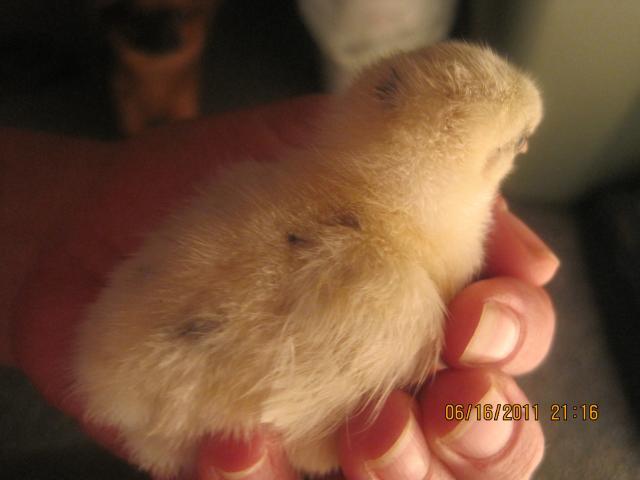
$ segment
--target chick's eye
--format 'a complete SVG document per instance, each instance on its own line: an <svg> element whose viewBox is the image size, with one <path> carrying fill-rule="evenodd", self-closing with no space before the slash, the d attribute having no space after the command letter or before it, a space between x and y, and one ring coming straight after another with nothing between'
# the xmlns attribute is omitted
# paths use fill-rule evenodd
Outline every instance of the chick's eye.
<svg viewBox="0 0 640 480"><path fill-rule="evenodd" d="M528 145L528 137L524 135L523 134L516 142L515 147L516 153L523 153L527 151Z"/></svg>

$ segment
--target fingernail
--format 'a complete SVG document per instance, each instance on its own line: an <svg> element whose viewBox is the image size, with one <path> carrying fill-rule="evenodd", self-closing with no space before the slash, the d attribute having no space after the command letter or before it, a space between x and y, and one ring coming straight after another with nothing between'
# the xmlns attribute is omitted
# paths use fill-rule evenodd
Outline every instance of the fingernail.
<svg viewBox="0 0 640 480"><path fill-rule="evenodd" d="M274 478L268 459L267 451L258 459L258 461L248 468L238 471L226 471L219 469L215 469L216 474L212 474L211 479L238 480L270 480Z"/></svg>
<svg viewBox="0 0 640 480"><path fill-rule="evenodd" d="M428 452L424 437L414 416L410 415L406 426L392 447L379 457L365 462L366 468L376 480L412 479L421 480L426 476L429 470L429 463Z"/></svg>
<svg viewBox="0 0 640 480"><path fill-rule="evenodd" d="M559 267L560 263L558 258L546 244L542 240L539 236L532 231L527 225L514 215L508 213L511 217L510 225L518 237L535 257L555 264L554 271Z"/></svg>
<svg viewBox="0 0 640 480"><path fill-rule="evenodd" d="M520 329L520 323L514 311L509 307L497 301L487 301L484 305L479 322L473 334L469 343L460 358L460 362L466 364L477 364L495 362L505 359L513 352L519 339Z"/></svg>
<svg viewBox="0 0 640 480"><path fill-rule="evenodd" d="M473 459L484 459L499 453L508 443L512 435L514 427L513 422L501 420L502 415L498 415L496 420L486 420L481 416L482 420L478 420L476 407L473 407L468 420L463 421L438 441L443 447L462 456ZM507 403L506 399L493 385L478 403L482 413L489 410L493 414Z"/></svg>

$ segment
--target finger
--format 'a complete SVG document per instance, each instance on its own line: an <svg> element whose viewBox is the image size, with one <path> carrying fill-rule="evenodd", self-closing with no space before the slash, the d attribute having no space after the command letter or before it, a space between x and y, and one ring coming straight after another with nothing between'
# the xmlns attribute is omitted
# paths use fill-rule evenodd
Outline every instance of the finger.
<svg viewBox="0 0 640 480"><path fill-rule="evenodd" d="M339 451L341 464L344 475L348 480L395 480L401 478L405 480L422 480L426 478L445 480L453 478L437 459L431 457L420 428L419 413L414 399L404 392L394 391L385 403L377 417L375 417L373 407L367 407L350 419L342 429L339 436Z"/></svg>
<svg viewBox="0 0 640 480"><path fill-rule="evenodd" d="M197 464L198 480L294 480L298 478L296 474L288 463L277 437L267 432L255 432L251 437L242 440L228 437L212 436L205 439L200 448Z"/></svg>
<svg viewBox="0 0 640 480"><path fill-rule="evenodd" d="M508 210L506 202L501 197L496 203L494 210L494 224L487 248L487 266L486 270L488 276L511 276L536 285L544 285L554 276L560 264L559 260L546 244L524 223L516 216Z"/></svg>
<svg viewBox="0 0 640 480"><path fill-rule="evenodd" d="M473 283L460 292L450 304L446 332L445 349L442 356L448 365L456 367L469 367L492 366L512 375L526 373L539 365L546 356L551 346L555 325L555 314L550 298L543 288L534 286L513 278L499 277Z"/></svg>
<svg viewBox="0 0 640 480"><path fill-rule="evenodd" d="M434 382L423 391L421 403L424 434L433 456L439 458L457 478L464 478L500 480L528 479L541 461L544 447L544 440L540 424L534 419L535 411L511 377L495 371L485 370L447 370L439 373ZM460 412L465 415L469 412L468 420L455 421L456 405L462 405ZM522 405L517 414L515 409L505 409L504 405ZM486 413L491 420L477 420L478 411L481 417ZM529 420L524 419L524 408L528 408ZM522 415L519 420L511 420L515 415ZM473 408L467 409L468 404Z"/></svg>

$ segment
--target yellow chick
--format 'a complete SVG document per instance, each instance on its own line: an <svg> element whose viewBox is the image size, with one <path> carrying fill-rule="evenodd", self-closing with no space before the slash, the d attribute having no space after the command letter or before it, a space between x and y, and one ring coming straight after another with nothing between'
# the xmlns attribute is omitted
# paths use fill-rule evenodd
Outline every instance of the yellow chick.
<svg viewBox="0 0 640 480"><path fill-rule="evenodd" d="M393 389L420 384L435 368L443 342L444 305L478 272L483 262L483 246L499 185L542 118L540 94L531 79L486 48L453 42L393 56L365 70L344 94L334 98L318 129L314 142L272 163L245 162L231 166L149 238L137 254L119 266L79 330L74 367L75 391L85 403L88 420L119 428L134 463L160 477L191 473L200 438L207 433L246 434L262 423L282 434L283 444L293 466L303 473L320 474L338 468L335 432L348 416L368 401L379 405Z"/></svg>

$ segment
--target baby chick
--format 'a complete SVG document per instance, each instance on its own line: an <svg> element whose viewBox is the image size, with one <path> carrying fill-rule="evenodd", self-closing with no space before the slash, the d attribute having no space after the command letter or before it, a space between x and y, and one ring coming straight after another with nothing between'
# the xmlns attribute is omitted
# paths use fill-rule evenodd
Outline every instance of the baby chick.
<svg viewBox="0 0 640 480"><path fill-rule="evenodd" d="M542 118L540 94L530 79L488 49L462 43L447 43L391 57L367 69L343 95L335 97L320 125L314 142L272 163L239 162L222 173L186 207L150 236L137 254L119 266L79 330L74 368L76 392L85 403L88 420L118 428L135 463L161 477L191 473L199 440L208 432L242 436L263 423L280 433L291 464L301 472L320 474L338 467L335 432L348 416L369 401L378 406L393 389L419 384L434 370L443 342L444 304L479 271L483 261L483 245L491 220L491 208L501 182Z"/></svg>

